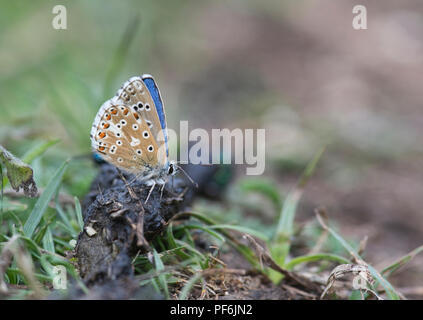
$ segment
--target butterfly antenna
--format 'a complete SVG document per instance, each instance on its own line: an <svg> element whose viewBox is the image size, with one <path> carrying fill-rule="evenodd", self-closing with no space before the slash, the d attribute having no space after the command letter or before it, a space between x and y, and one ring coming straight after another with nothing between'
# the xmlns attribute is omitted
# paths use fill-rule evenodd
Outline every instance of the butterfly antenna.
<svg viewBox="0 0 423 320"><path fill-rule="evenodd" d="M205 164L201 163L200 164L196 164L196 165L205 166L212 166L215 164L211 163L210 164L208 163L203 163ZM182 162L180 161L176 161L176 164L181 164L180 163ZM178 165L178 169L179 168L181 167ZM186 162L185 163L186 165Z"/></svg>
<svg viewBox="0 0 423 320"><path fill-rule="evenodd" d="M178 169L180 169L189 180L196 188L198 188L198 184L192 179L184 169L182 169L182 167L178 165L178 167L177 165Z"/></svg>

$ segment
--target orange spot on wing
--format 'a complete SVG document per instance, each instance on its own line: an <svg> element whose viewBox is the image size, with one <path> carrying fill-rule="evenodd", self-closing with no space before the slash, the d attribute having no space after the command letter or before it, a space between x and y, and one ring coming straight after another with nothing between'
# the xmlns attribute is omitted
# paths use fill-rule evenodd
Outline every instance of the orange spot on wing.
<svg viewBox="0 0 423 320"><path fill-rule="evenodd" d="M125 117L127 115L129 111L127 110L129 109L124 109L123 114L124 112Z"/></svg>
<svg viewBox="0 0 423 320"><path fill-rule="evenodd" d="M110 126L110 124L109 123L105 123L103 127L105 129L109 128Z"/></svg>
<svg viewBox="0 0 423 320"><path fill-rule="evenodd" d="M98 149L98 151L102 152L106 149L105 148L104 146L100 146Z"/></svg>
<svg viewBox="0 0 423 320"><path fill-rule="evenodd" d="M101 139L103 139L106 135L106 133L102 132L101 132L98 134Z"/></svg>
<svg viewBox="0 0 423 320"><path fill-rule="evenodd" d="M134 116L136 120L139 120L139 115L137 113L133 113Z"/></svg>
<svg viewBox="0 0 423 320"><path fill-rule="evenodd" d="M105 118L107 119L105 120L111 120L111 115L110 114L106 114Z"/></svg>
<svg viewBox="0 0 423 320"><path fill-rule="evenodd" d="M116 115L118 111L116 110L118 109L112 109L110 112L114 115Z"/></svg>

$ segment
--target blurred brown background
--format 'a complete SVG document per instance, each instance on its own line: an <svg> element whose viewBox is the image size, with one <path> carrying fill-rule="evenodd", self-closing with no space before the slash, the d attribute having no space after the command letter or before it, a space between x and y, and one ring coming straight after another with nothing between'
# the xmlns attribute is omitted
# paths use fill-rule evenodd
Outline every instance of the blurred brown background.
<svg viewBox="0 0 423 320"><path fill-rule="evenodd" d="M120 85L132 75L150 73L155 76L164 97L169 127L177 127L179 120L190 120L190 127L219 128L223 127L266 128L267 165L265 175L276 182L283 191L292 187L306 164L322 145L329 145L299 207L299 216L302 221L312 218L314 208L324 206L345 236L358 240L369 235L365 257L376 266L385 265L423 243L423 146L422 82L423 78L423 2L418 0L303 1L174 1L140 2L64 1L68 11L68 31L58 31L51 28L52 2L2 1L0 44L0 143L18 154L24 153L28 141L57 137L63 139L59 151L50 151L50 157L35 164L41 186L56 159L89 152L89 127L100 104L112 96ZM421 281L423 259L418 257L396 277L396 285L406 287ZM353 5L366 5L368 30L352 29ZM95 173L78 179L86 187L72 192L83 194ZM125 40L132 27L135 34L130 42ZM140 23L131 24L138 14Z"/></svg>

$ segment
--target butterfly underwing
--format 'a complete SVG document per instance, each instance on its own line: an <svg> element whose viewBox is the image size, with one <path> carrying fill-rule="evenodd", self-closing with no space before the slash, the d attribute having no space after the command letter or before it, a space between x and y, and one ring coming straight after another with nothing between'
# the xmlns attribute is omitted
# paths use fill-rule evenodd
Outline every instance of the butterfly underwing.
<svg viewBox="0 0 423 320"><path fill-rule="evenodd" d="M130 77L118 91L115 97L105 102L100 108L94 120L91 131L91 139L93 151L101 155L104 160L126 171L142 176L159 179L175 171L173 163L168 160L168 140L166 118L160 92L156 83L151 75Z"/></svg>

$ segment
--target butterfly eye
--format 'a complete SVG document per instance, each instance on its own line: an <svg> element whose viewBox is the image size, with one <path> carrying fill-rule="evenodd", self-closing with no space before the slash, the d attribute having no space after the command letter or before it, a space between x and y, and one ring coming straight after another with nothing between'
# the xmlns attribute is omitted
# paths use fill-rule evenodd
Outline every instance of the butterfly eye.
<svg viewBox="0 0 423 320"><path fill-rule="evenodd" d="M146 121L146 122L149 128L152 128L153 126L151 121L147 120Z"/></svg>
<svg viewBox="0 0 423 320"><path fill-rule="evenodd" d="M142 153L143 152L139 149L136 150L136 151L138 155L141 155Z"/></svg>
<svg viewBox="0 0 423 320"><path fill-rule="evenodd" d="M146 139L149 138L149 134L148 131L144 131L143 133L143 137Z"/></svg>
<svg viewBox="0 0 423 320"><path fill-rule="evenodd" d="M147 104L145 106L145 110L148 111L150 111L151 107Z"/></svg>
<svg viewBox="0 0 423 320"><path fill-rule="evenodd" d="M174 171L174 169L172 164L169 165L168 174L171 175Z"/></svg>
<svg viewBox="0 0 423 320"><path fill-rule="evenodd" d="M120 130L121 126L120 124L119 124L117 124L117 128L119 128Z"/></svg>
<svg viewBox="0 0 423 320"><path fill-rule="evenodd" d="M133 108L134 111L138 111L138 106L136 105L134 105Z"/></svg>
<svg viewBox="0 0 423 320"><path fill-rule="evenodd" d="M121 140L117 140L116 143L117 145L121 146L122 145L122 141Z"/></svg>
<svg viewBox="0 0 423 320"><path fill-rule="evenodd" d="M138 130L138 125L137 124L133 124L132 126L133 130Z"/></svg>
<svg viewBox="0 0 423 320"><path fill-rule="evenodd" d="M120 163L124 162L123 161L123 159L119 157L118 159L117 157L117 161Z"/></svg>
<svg viewBox="0 0 423 320"><path fill-rule="evenodd" d="M116 152L116 148L117 148L114 144L110 149L110 153L113 154Z"/></svg>
<svg viewBox="0 0 423 320"><path fill-rule="evenodd" d="M121 135L118 131L116 134L117 137L121 137Z"/></svg>
<svg viewBox="0 0 423 320"><path fill-rule="evenodd" d="M120 122L122 126L125 126L127 124L126 120L121 120Z"/></svg>
<svg viewBox="0 0 423 320"><path fill-rule="evenodd" d="M154 147L151 145L149 145L147 149L149 152L153 152L154 151Z"/></svg>
<svg viewBox="0 0 423 320"><path fill-rule="evenodd" d="M143 110L143 106L144 107L142 103L143 102L139 102L138 104L138 108L141 110Z"/></svg>

